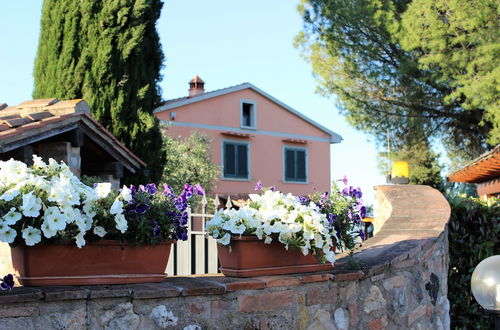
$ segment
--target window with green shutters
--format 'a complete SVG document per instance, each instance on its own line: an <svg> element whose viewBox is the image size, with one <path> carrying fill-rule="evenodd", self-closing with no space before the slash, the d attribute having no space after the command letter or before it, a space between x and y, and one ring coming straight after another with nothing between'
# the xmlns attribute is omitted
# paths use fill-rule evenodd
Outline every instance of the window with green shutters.
<svg viewBox="0 0 500 330"><path fill-rule="evenodd" d="M249 151L248 143L242 142L223 141L223 177L230 179L249 179L249 174L248 149Z"/></svg>
<svg viewBox="0 0 500 330"><path fill-rule="evenodd" d="M306 148L290 147L284 147L284 178L285 182L307 182L307 157Z"/></svg>

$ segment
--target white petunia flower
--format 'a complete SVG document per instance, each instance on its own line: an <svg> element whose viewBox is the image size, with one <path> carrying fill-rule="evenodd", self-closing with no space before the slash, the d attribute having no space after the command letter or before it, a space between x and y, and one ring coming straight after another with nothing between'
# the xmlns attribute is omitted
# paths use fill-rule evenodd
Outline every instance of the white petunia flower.
<svg viewBox="0 0 500 330"><path fill-rule="evenodd" d="M121 233L125 233L127 231L128 227L128 223L123 214L117 214L115 217L115 221L116 225L115 226Z"/></svg>
<svg viewBox="0 0 500 330"><path fill-rule="evenodd" d="M64 230L66 226L68 218L62 213L60 211L57 207L49 207L45 215L44 217L45 221L48 225L52 231ZM47 212L50 210L50 211L48 215Z"/></svg>
<svg viewBox="0 0 500 330"><path fill-rule="evenodd" d="M228 245L230 243L231 235L228 233L226 233L222 238L218 239L215 240L222 245Z"/></svg>
<svg viewBox="0 0 500 330"><path fill-rule="evenodd" d="M86 242L84 238L85 233L83 230L82 232L78 232L80 233L75 237L76 241L76 246L77 244L78 248L83 248L81 247L85 246Z"/></svg>
<svg viewBox="0 0 500 330"><path fill-rule="evenodd" d="M1 199L5 201L11 201L16 197L19 195L19 190L15 187L11 189L4 192L0 198Z"/></svg>
<svg viewBox="0 0 500 330"><path fill-rule="evenodd" d="M36 167L40 168L44 168L48 165L42 160L42 158L36 155L33 155L33 165Z"/></svg>
<svg viewBox="0 0 500 330"><path fill-rule="evenodd" d="M32 246L40 242L41 240L41 231L38 229L31 226L27 226L27 228L23 229L22 232L22 236L24 239L27 246Z"/></svg>
<svg viewBox="0 0 500 330"><path fill-rule="evenodd" d="M127 201L127 202L132 200L132 194L130 189L124 185L121 191L120 195L123 199L123 200Z"/></svg>
<svg viewBox="0 0 500 330"><path fill-rule="evenodd" d="M8 213L3 216L3 219L7 225L13 225L22 218L22 214L18 212L16 212L16 208L14 207L12 207L9 211Z"/></svg>
<svg viewBox="0 0 500 330"><path fill-rule="evenodd" d="M40 215L40 211L42 207L42 200L36 196L33 192L29 192L29 193L23 195L22 197L23 203L21 207L21 210L24 216L29 217L37 217Z"/></svg>
<svg viewBox="0 0 500 330"><path fill-rule="evenodd" d="M103 183L97 183L95 187L95 191L97 194L99 198L104 198L108 196L108 195L111 191L111 183L107 182Z"/></svg>
<svg viewBox="0 0 500 330"><path fill-rule="evenodd" d="M123 212L123 202L116 198L112 205L110 209L110 214L116 215L117 214L122 214Z"/></svg>
<svg viewBox="0 0 500 330"><path fill-rule="evenodd" d="M8 243L12 243L15 239L17 235L17 232L13 229L7 226L6 226L0 230L0 241L3 242Z"/></svg>
<svg viewBox="0 0 500 330"><path fill-rule="evenodd" d="M57 233L57 231L52 229L46 221L45 220L42 224L41 229L43 233L43 234L46 238L50 238L56 235Z"/></svg>
<svg viewBox="0 0 500 330"><path fill-rule="evenodd" d="M271 236L266 236L265 240L264 241L265 244L271 244L272 240Z"/></svg>
<svg viewBox="0 0 500 330"><path fill-rule="evenodd" d="M97 235L102 238L103 237L106 235L106 230L101 226L97 226L95 227L94 228L93 233Z"/></svg>

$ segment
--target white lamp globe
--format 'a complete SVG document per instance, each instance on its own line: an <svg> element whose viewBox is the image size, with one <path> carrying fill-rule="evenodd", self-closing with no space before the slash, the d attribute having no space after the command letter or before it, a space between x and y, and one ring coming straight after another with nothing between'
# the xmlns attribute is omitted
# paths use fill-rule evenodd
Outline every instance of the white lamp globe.
<svg viewBox="0 0 500 330"><path fill-rule="evenodd" d="M492 311L500 312L500 255L494 255L483 260L478 264L473 272L471 279L471 286L473 295L476 300L484 309Z"/></svg>

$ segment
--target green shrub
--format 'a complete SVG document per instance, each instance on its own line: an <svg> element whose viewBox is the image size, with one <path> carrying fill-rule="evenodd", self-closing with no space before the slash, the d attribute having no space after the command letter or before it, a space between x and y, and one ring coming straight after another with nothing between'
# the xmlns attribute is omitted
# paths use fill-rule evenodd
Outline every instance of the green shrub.
<svg viewBox="0 0 500 330"><path fill-rule="evenodd" d="M500 199L492 199L485 201L475 198L466 198L458 196L448 199L451 206L451 215L449 225L449 258L448 296L450 303L451 329L494 329L494 316L486 313L475 300L472 294L470 284L472 274L475 267L484 259L493 255L500 254Z"/></svg>

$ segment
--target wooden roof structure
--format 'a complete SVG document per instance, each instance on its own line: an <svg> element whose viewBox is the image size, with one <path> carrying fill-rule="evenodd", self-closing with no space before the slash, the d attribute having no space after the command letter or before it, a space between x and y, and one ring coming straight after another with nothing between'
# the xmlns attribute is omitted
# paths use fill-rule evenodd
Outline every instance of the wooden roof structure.
<svg viewBox="0 0 500 330"><path fill-rule="evenodd" d="M80 99L61 101L53 99L41 99L26 101L16 106L9 106L0 103L0 155L41 141L51 139L62 134L71 134L71 140L77 139L92 141L92 149L88 152L105 154L118 162L131 173L135 173L147 165L128 149L90 115L90 107L84 100Z"/></svg>
<svg viewBox="0 0 500 330"><path fill-rule="evenodd" d="M448 180L454 182L479 183L485 182L494 179L500 178L500 144L490 151L485 153L472 161L464 167L448 176Z"/></svg>

